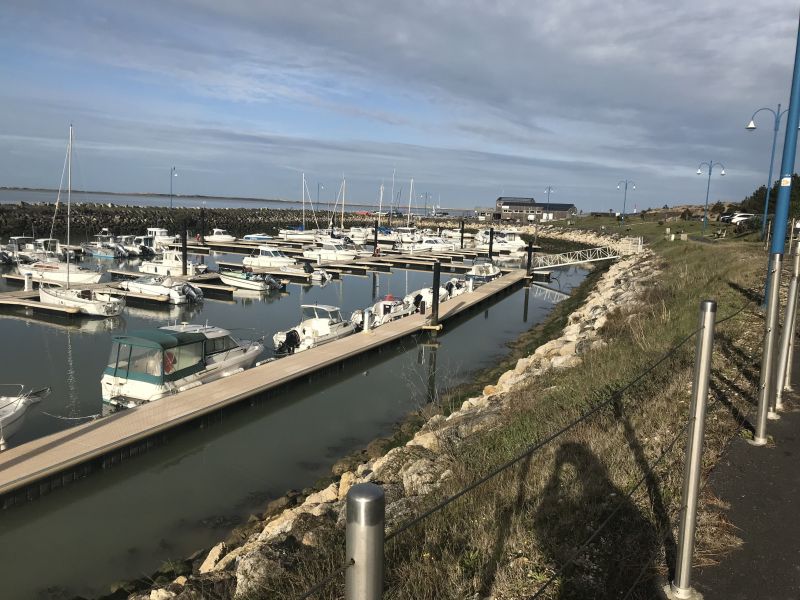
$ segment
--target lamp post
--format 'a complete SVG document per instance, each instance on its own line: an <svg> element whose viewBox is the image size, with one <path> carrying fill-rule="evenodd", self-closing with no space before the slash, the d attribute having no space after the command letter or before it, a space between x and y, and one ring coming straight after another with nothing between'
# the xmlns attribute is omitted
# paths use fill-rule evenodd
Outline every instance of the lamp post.
<svg viewBox="0 0 800 600"><path fill-rule="evenodd" d="M624 189L623 209L621 217L620 227L623 227L625 218L626 211L627 195L628 188L630 185L632 190L636 190L634 181L625 179L618 182L617 189Z"/></svg>
<svg viewBox="0 0 800 600"><path fill-rule="evenodd" d="M544 191L547 195L547 203L546 214L549 214L550 194L554 191L555 191L552 186L547 186Z"/></svg>
<svg viewBox="0 0 800 600"><path fill-rule="evenodd" d="M774 120L773 140L772 144L768 178L766 189L766 193L761 232L761 240L765 239L766 224L767 220L770 195L772 184L772 177L776 144L782 116L789 111L786 109L781 112L781 104L777 104L777 111L767 107L762 107L754 112L749 123L745 129L749 131L753 131L757 128L754 120L756 115L762 111L767 111L773 114Z"/></svg>
<svg viewBox="0 0 800 600"><path fill-rule="evenodd" d="M702 231L702 235L705 235L708 218L708 205L710 186L711 175L714 167L718 165L721 169L720 172L721 177L725 175L725 169L721 162L708 161L710 162L701 162L698 166L697 174L700 175L703 173L702 168L705 165L708 169L708 177L706 198L705 200L704 215Z"/></svg>
<svg viewBox="0 0 800 600"><path fill-rule="evenodd" d="M173 177L177 177L176 167L172 166L170 170L170 207L172 210L173 206Z"/></svg>

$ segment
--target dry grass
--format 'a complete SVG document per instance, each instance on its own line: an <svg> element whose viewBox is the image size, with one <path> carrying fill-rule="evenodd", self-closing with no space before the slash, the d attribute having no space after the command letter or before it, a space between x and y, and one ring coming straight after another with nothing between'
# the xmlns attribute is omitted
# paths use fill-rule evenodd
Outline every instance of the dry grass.
<svg viewBox="0 0 800 600"><path fill-rule="evenodd" d="M682 481L683 453L695 346L693 339L609 406L544 448L386 544L386 599L531 598L554 576L541 598L653 598L673 567ZM697 326L697 308L703 298L717 299L720 319L747 305L742 313L718 326L713 365L711 399L707 415L704 467L707 475L733 435L747 427L758 380L758 358L763 319L749 299L759 283L763 260L757 245L731 242L720 244L657 245L664 273L647 290L644 303L613 314L603 329L608 346L587 354L581 366L545 375L513 394L502 426L470 440L450 456L454 475L438 496L452 494L602 401L638 375ZM261 598L292 597L311 585L343 560L343 534L337 530L318 548L286 548L292 557L290 569L267 583ZM708 494L704 494L698 529L697 564L706 564L737 543L733 526L723 517L724 506ZM316 597L335 598L343 594L338 581ZM613 517L584 550L577 550L612 513Z"/></svg>

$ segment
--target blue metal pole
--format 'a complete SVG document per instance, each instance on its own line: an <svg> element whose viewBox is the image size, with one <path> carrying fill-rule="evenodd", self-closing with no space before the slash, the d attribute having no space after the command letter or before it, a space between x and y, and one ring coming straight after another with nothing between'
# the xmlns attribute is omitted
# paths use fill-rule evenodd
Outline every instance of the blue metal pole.
<svg viewBox="0 0 800 600"><path fill-rule="evenodd" d="M768 211L770 195L772 184L772 179L776 142L780 124L781 112L781 104L779 104L775 115L775 119L771 155L767 185L761 234L761 240L765 240L766 230L766 224L768 216Z"/></svg>
<svg viewBox="0 0 800 600"><path fill-rule="evenodd" d="M706 198L705 200L704 217L702 230L702 234L704 237L706 230L708 218L707 214L708 212L708 204L710 188L710 183L713 165L713 161L709 161L708 166L708 177Z"/></svg>
<svg viewBox="0 0 800 600"><path fill-rule="evenodd" d="M767 289L767 308L760 377L756 427L752 444L763 445L767 444L766 425L773 388L783 382L775 382L772 371L775 334L778 324L778 294L780 282L782 256L784 252L792 178L795 163L798 125L800 121L800 25L799 23L790 99L780 173L781 177L776 203L769 269L773 271Z"/></svg>

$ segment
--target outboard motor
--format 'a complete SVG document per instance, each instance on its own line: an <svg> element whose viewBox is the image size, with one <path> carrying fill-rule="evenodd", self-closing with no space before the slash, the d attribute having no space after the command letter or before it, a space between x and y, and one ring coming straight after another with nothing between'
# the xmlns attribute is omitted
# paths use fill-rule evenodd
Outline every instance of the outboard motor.
<svg viewBox="0 0 800 600"><path fill-rule="evenodd" d="M447 292L448 296L452 295L453 288L455 287L452 281L448 281L446 285L444 286Z"/></svg>
<svg viewBox="0 0 800 600"><path fill-rule="evenodd" d="M116 244L115 243L114 248L115 253L118 258L126 258L128 257L128 253L126 249L121 245L120 244Z"/></svg>
<svg viewBox="0 0 800 600"><path fill-rule="evenodd" d="M284 355L293 354L300 345L300 335L294 328L285 333L285 338L278 347L275 352L279 355Z"/></svg>
<svg viewBox="0 0 800 600"><path fill-rule="evenodd" d="M198 303L203 299L203 295L202 290L198 287L191 284L187 282L182 286L181 291L188 299L194 303Z"/></svg>
<svg viewBox="0 0 800 600"><path fill-rule="evenodd" d="M5 251L0 251L0 264L6 265L10 265L13 261L11 256Z"/></svg>
<svg viewBox="0 0 800 600"><path fill-rule="evenodd" d="M423 295L420 293L415 296L413 300L413 304L416 310L418 311L420 307L420 305L423 299Z"/></svg>
<svg viewBox="0 0 800 600"><path fill-rule="evenodd" d="M266 273L264 280L270 290L279 290L283 288L283 285L276 279L272 276Z"/></svg>
<svg viewBox="0 0 800 600"><path fill-rule="evenodd" d="M304 262L303 267L302 266L304 272L310 274L314 272L314 268L310 263L306 262Z"/></svg>

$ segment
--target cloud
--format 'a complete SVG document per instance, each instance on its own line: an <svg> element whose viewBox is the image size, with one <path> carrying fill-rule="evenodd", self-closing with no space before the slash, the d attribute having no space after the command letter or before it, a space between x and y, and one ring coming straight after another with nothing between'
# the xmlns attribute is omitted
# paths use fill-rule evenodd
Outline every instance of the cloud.
<svg viewBox="0 0 800 600"><path fill-rule="evenodd" d="M741 128L756 107L787 100L797 22L795 9L775 0L757 4L622 1L608 4L577 0L544 3L438 0L426 3L322 2L291 3L209 0L112 4L91 0L79 0L69 4L26 1L7 6L0 27L14 57L2 70L43 99L43 80L53 68L81 75L80 82L60 84L70 104L83 110L90 138L106 169L116 155L131 162L126 168L156 169L156 161L173 154L200 171L223 173L192 183L242 195L294 189L287 167L307 169L328 180L345 170L364 181L351 188L371 197L374 182L396 166L467 203L485 203L491 190L541 188L552 184L589 206L615 201L615 182L622 177L636 177L639 194L654 205L683 201L697 190L692 174L700 160L723 160L730 174L713 189L728 199L739 199L763 180L770 139L762 131L748 136ZM54 124L60 115L53 103L23 102L22 95L0 97L0 107L29 113L31 119L0 119L11 138L0 138L0 146L42 148L36 110ZM246 178L251 189L242 189L241 169L257 166L270 176ZM115 183L133 185L138 179L122 176Z"/></svg>

